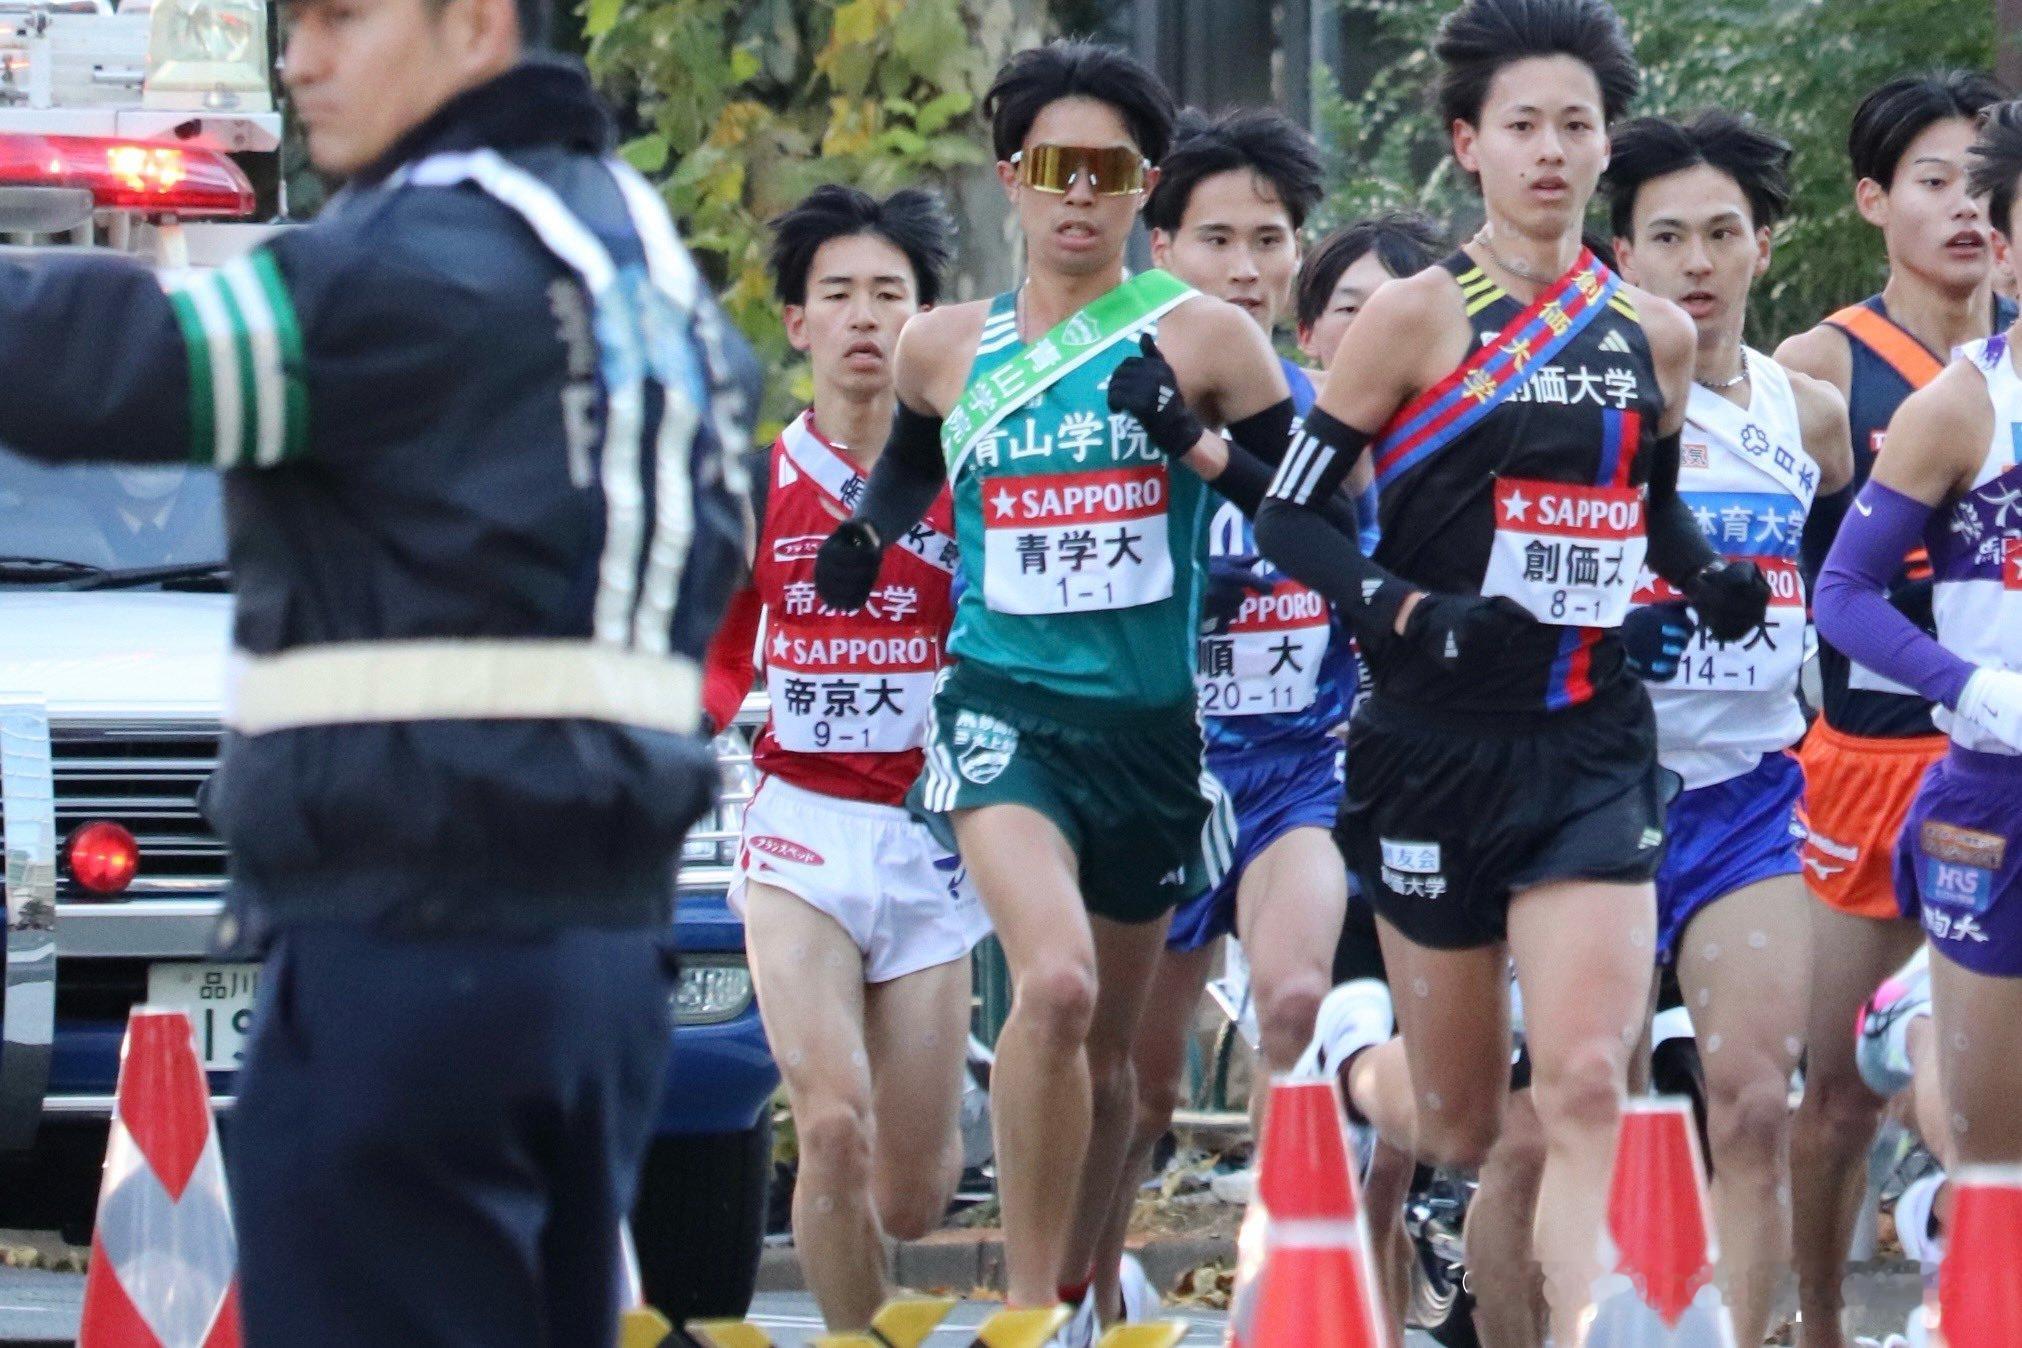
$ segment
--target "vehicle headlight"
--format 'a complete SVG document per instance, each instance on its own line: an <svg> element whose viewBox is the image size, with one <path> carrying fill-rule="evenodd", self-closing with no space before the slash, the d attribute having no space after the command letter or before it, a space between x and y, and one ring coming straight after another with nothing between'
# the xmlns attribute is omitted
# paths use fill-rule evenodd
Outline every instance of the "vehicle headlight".
<svg viewBox="0 0 2022 1348"><path fill-rule="evenodd" d="M194 109L272 111L268 53L267 10L264 0L159 0L152 12L148 69L143 88L143 106Z"/></svg>
<svg viewBox="0 0 2022 1348"><path fill-rule="evenodd" d="M732 957L684 957L678 985L672 999L678 1025L713 1025L736 1019L746 1011L753 999L753 985L748 968L742 960Z"/></svg>

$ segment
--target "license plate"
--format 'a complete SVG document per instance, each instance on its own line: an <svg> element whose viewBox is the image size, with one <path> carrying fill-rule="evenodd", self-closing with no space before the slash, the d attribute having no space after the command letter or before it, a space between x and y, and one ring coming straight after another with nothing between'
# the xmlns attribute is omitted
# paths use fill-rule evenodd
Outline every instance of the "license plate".
<svg viewBox="0 0 2022 1348"><path fill-rule="evenodd" d="M232 1070L239 1066L245 1038L250 1028L260 969L258 964L182 963L156 963L149 968L148 1001L151 1005L187 1013L193 1027L198 1055L206 1070Z"/></svg>

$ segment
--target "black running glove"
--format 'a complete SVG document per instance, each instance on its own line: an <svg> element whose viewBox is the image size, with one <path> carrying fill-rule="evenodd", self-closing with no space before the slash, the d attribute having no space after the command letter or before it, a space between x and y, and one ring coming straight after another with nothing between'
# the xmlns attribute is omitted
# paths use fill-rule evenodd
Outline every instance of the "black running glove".
<svg viewBox="0 0 2022 1348"><path fill-rule="evenodd" d="M1253 569L1259 558L1253 554L1210 558L1203 603L1201 629L1204 634L1222 631L1238 616L1247 598L1253 594L1268 594L1273 588L1273 583Z"/></svg>
<svg viewBox="0 0 2022 1348"><path fill-rule="evenodd" d="M875 586L881 566L883 546L871 524L864 519L850 519L840 524L822 544L815 557L815 583L817 594L825 605L837 611L853 612L863 607Z"/></svg>
<svg viewBox="0 0 2022 1348"><path fill-rule="evenodd" d="M1176 374L1157 346L1149 332L1140 338L1140 354L1126 358L1111 373L1108 386L1108 405L1112 411L1129 413L1141 423L1151 444L1172 459L1183 459L1199 442L1205 428L1187 407L1179 390Z"/></svg>
<svg viewBox="0 0 2022 1348"><path fill-rule="evenodd" d="M1404 627L1403 639L1448 673L1460 674L1479 670L1506 656L1510 642L1535 620L1519 605L1507 598L1465 594L1425 593L1413 609Z"/></svg>
<svg viewBox="0 0 2022 1348"><path fill-rule="evenodd" d="M1670 601L1635 608L1627 615L1618 632L1630 670L1646 682L1670 682L1678 672L1681 658L1694 634L1696 626L1686 602Z"/></svg>
<svg viewBox="0 0 2022 1348"><path fill-rule="evenodd" d="M1716 641L1729 642L1740 640L1763 624L1770 593L1768 582L1755 562L1729 559L1713 562L1692 575L1681 588L1707 631Z"/></svg>

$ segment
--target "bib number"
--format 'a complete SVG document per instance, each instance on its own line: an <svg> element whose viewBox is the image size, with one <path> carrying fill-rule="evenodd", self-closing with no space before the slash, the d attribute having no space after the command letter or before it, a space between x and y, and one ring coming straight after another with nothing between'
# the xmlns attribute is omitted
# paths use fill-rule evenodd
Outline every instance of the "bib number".
<svg viewBox="0 0 2022 1348"><path fill-rule="evenodd" d="M1796 683L1804 657L1806 629L1803 586L1796 563L1788 559L1755 558L1771 588L1764 626L1735 642L1719 642L1703 629L1698 631L1680 661L1678 672L1669 687L1684 690L1731 693L1765 692L1788 695ZM1673 601L1682 597L1673 586L1647 574L1635 597L1638 604Z"/></svg>
<svg viewBox="0 0 2022 1348"><path fill-rule="evenodd" d="M1293 581L1280 579L1270 593L1249 595L1227 631L1204 637L1200 644L1200 665L1197 681L1201 710L1213 716L1238 716L1303 712L1317 701L1321 668L1330 636L1329 616L1325 602L1317 593Z"/></svg>
<svg viewBox="0 0 2022 1348"><path fill-rule="evenodd" d="M1495 485L1496 528L1481 594L1513 599L1541 622L1554 625L1610 628L1619 626L1631 603L1647 549L1641 495L1636 488L1591 486L1499 477Z"/></svg>
<svg viewBox="0 0 2022 1348"><path fill-rule="evenodd" d="M980 485L985 528L984 599L991 611L1017 615L1047 615L1129 608L1168 599L1173 593L1174 573L1168 538L1169 479L1164 465L1150 464L1073 473L985 476Z"/></svg>
<svg viewBox="0 0 2022 1348"><path fill-rule="evenodd" d="M942 660L939 637L924 631L903 629L885 633L837 632L781 627L767 639L766 679L775 738L785 751L799 753L892 753L924 746L933 687Z"/></svg>

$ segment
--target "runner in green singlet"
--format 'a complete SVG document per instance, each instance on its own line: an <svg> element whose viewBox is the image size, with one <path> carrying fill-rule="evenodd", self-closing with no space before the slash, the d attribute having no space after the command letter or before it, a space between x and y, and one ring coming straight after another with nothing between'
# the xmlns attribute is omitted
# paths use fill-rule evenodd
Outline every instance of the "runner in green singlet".
<svg viewBox="0 0 2022 1348"><path fill-rule="evenodd" d="M850 610L870 591L883 548L913 526L942 481L952 481L964 587L915 808L949 827L1004 945L1016 996L998 1045L993 1095L1010 1306L1080 1305L1091 1270L1061 1266L1070 1228L1101 1221L1122 1171L1135 1093L1128 1053L1172 905L1197 890L1228 839L1207 828L1220 792L1204 773L1192 681L1209 509L1204 483L1253 508L1269 478L1257 456L1280 456L1293 415L1284 376L1264 334L1236 307L1198 295L1161 271L1124 279L1123 248L1169 138L1174 105L1155 77L1123 52L1072 42L1024 51L1005 65L986 101L1000 175L1025 237L1028 275L1015 293L920 314L897 346L894 434L854 515L824 545L816 573L824 603ZM1227 429L1233 445L1203 428L1194 413Z"/></svg>

